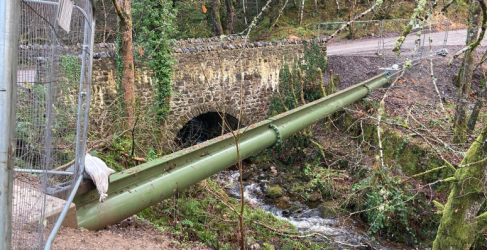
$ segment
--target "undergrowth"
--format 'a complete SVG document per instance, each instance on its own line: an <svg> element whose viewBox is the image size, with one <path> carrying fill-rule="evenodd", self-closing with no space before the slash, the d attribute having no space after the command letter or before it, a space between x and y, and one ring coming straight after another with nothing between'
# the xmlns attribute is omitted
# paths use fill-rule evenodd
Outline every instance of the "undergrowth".
<svg viewBox="0 0 487 250"><path fill-rule="evenodd" d="M239 201L229 197L218 184L210 180L204 180L198 184L156 205L142 211L137 216L145 219L161 230L168 232L179 241L198 241L216 249L237 249L239 246L238 217L232 208L239 206ZM245 222L246 244L259 243L262 249L322 249L326 246L313 243L304 238L296 238L291 235L301 235L289 222L278 219L271 214L260 209L255 209L245 206Z"/></svg>

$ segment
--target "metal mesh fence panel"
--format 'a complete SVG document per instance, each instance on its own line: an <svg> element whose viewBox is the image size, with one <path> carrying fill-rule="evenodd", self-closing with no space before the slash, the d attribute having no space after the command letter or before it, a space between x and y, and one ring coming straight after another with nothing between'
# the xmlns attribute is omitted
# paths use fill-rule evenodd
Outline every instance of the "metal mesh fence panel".
<svg viewBox="0 0 487 250"><path fill-rule="evenodd" d="M440 51L445 48L448 31L450 22L449 19L437 19L427 20L422 26L418 23L414 23L409 19L396 19L392 20L383 20L381 26L380 55L384 58L384 62L383 66L385 67L407 60L411 60L413 61L421 59L425 56L429 56L429 52L430 48L435 51L435 55L443 53ZM403 31L409 24L412 24L411 32L404 38L404 42L401 47L398 55L393 49L398 39L401 35Z"/></svg>
<svg viewBox="0 0 487 250"><path fill-rule="evenodd" d="M328 43L327 55L340 55L347 54L347 55L368 53L372 54L376 53L379 47L378 39L380 32L380 25L381 21L377 20L369 20L367 21L356 21L342 31ZM328 22L318 24L318 38L321 40L328 40L333 33L338 29L347 24L347 22ZM350 42L359 40L366 41L368 42L359 49L358 51L349 50Z"/></svg>
<svg viewBox="0 0 487 250"><path fill-rule="evenodd" d="M89 0L75 0L72 13L69 33L58 27L56 19L58 12L58 0L19 0L21 4L19 52L17 76L16 131L15 172L14 176L12 228L12 249L39 249L43 247L51 229L56 222L77 179L84 158L87 117L89 105L89 91L91 79L91 63L92 7ZM73 166L67 171L63 171L65 166Z"/></svg>
<svg viewBox="0 0 487 250"><path fill-rule="evenodd" d="M411 19L395 19L393 20L380 20L358 21L347 27L332 40L327 45L327 55L331 56L336 55L375 55L383 57L383 67L389 67L394 64L398 64L407 60L417 60L430 55L430 51L433 51L433 55L445 55L446 52L445 47L450 23L449 19L436 19L428 20L421 26L418 24L414 23L410 34L406 36L400 50L400 55L396 54L393 49L398 39L407 25L411 23ZM348 22L327 22L318 25L318 38L321 40L328 40L333 33ZM355 41L360 41L360 46L354 46Z"/></svg>

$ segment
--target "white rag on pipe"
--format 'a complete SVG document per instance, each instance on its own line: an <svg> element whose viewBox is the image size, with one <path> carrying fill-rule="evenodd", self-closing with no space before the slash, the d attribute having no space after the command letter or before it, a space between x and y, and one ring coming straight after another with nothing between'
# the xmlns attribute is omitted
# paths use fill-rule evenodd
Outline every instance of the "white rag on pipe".
<svg viewBox="0 0 487 250"><path fill-rule="evenodd" d="M97 189L100 196L99 202L103 202L108 195L106 194L108 190L109 180L109 176L115 172L114 170L107 167L107 166L100 158L89 155L91 154L86 154L85 159L85 174L88 174L89 178L95 183Z"/></svg>

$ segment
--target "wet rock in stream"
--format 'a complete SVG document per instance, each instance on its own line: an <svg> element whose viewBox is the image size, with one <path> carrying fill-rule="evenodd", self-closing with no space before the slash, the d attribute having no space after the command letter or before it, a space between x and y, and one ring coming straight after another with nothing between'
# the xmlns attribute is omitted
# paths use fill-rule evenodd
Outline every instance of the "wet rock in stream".
<svg viewBox="0 0 487 250"><path fill-rule="evenodd" d="M247 170L243 172L242 176L242 180L245 181L249 180L249 179L252 175L252 171L248 170Z"/></svg>
<svg viewBox="0 0 487 250"><path fill-rule="evenodd" d="M338 249L375 249L379 250L398 249L412 249L404 244L379 239L381 246L371 242L371 236L367 235L367 229L359 222L347 217L340 217L340 207L335 201L323 201L319 192L312 193L307 200L302 193L305 193L304 183L300 182L291 174L278 171L279 174L275 177L270 166L265 171L258 167L254 167L246 171L251 172L244 184L244 194L246 202L254 208L260 208L271 213L277 218L286 220L295 226L298 230L304 234L317 233L327 237L317 236L310 238L311 241L324 242ZM241 199L238 171L227 171L220 173L217 180L223 185L226 185L225 190L229 196L237 199ZM249 244L256 247L260 244ZM350 247L350 245L356 245L356 247ZM309 202L313 200L317 202ZM333 238L333 242L329 240ZM264 164L268 166L271 164ZM345 244L337 243L341 242Z"/></svg>
<svg viewBox="0 0 487 250"><path fill-rule="evenodd" d="M283 191L281 187L277 186L269 188L266 192L266 196L270 197L271 198L277 198L282 196L283 195Z"/></svg>

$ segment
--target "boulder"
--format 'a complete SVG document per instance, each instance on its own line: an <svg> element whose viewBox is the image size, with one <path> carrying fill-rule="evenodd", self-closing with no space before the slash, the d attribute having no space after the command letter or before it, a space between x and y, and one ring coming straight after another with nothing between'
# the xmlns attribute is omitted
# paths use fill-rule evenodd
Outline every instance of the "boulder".
<svg viewBox="0 0 487 250"><path fill-rule="evenodd" d="M266 192L266 195L271 198L277 198L282 196L283 192L282 188L278 186L277 186L269 188Z"/></svg>

